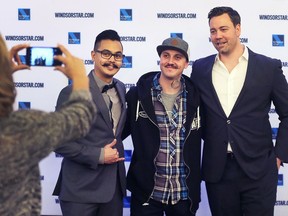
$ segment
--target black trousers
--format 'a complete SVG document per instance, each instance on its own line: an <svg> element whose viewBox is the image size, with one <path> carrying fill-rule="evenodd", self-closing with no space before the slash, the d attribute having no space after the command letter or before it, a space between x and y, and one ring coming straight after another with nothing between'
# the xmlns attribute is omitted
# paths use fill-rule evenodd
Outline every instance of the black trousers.
<svg viewBox="0 0 288 216"><path fill-rule="evenodd" d="M223 176L220 182L214 183L206 182L207 194L212 216L274 216L274 207L276 199L277 184L278 178L278 170L275 158L275 164L271 163L267 169L267 173L261 178L257 180L250 179L243 171L238 164L233 154L227 154L227 162Z"/></svg>
<svg viewBox="0 0 288 216"><path fill-rule="evenodd" d="M129 216L163 216L165 212L165 216L194 216L196 215L196 210L191 210L195 213L193 213L189 210L190 208L190 201L188 200L182 200L177 203L173 205L171 203L167 204L164 204L160 202L156 201L152 199L149 200L148 204L145 205L137 200L133 194L131 194L131 208L130 206L131 215Z"/></svg>
<svg viewBox="0 0 288 216"><path fill-rule="evenodd" d="M123 195L120 188L119 181L118 179L116 185L115 193L111 201L107 203L81 203L69 202L60 200L60 204L63 216L122 216L123 214Z"/></svg>

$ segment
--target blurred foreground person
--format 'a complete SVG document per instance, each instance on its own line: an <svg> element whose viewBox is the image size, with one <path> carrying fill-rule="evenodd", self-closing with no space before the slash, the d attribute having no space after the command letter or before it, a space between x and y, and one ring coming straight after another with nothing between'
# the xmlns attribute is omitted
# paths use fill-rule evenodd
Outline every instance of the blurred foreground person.
<svg viewBox="0 0 288 216"><path fill-rule="evenodd" d="M49 113L36 110L23 110L13 111L13 105L16 96L12 73L18 70L30 68L26 65L22 64L17 52L29 46L25 44L16 45L8 52L5 42L1 36L0 39L0 142L0 216L35 216L40 215L41 207L41 195L40 176L38 163L50 153L59 144L85 135L89 131L95 111L95 107L91 102L91 96L88 90L89 86L88 80L82 60L72 56L66 48L59 44L59 47L65 55L55 57L55 59L62 61L64 66L57 66L54 70L59 70L73 80L73 91L68 100L58 111Z"/></svg>

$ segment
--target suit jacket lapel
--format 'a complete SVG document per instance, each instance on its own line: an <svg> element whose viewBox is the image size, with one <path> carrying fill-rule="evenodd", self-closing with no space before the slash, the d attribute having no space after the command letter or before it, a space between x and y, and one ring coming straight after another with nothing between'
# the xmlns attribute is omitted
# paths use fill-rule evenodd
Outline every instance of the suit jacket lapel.
<svg viewBox="0 0 288 216"><path fill-rule="evenodd" d="M89 80L90 86L90 91L92 95L93 100L96 106L98 111L99 111L103 118L106 123L111 129L112 131L112 126L109 114L109 111L105 102L103 98L102 94L99 89L93 76L93 69L89 74L88 76L90 81Z"/></svg>

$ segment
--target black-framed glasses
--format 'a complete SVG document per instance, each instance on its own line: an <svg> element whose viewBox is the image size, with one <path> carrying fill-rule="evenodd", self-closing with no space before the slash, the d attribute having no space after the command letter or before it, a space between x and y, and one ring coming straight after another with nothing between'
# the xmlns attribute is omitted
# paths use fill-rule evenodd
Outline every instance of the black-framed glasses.
<svg viewBox="0 0 288 216"><path fill-rule="evenodd" d="M125 56L125 55L120 52L116 52L114 55L111 51L107 50L105 50L99 51L101 50L96 50L94 51L100 53L102 58L106 59L110 59L113 55L116 62L117 61L122 61Z"/></svg>

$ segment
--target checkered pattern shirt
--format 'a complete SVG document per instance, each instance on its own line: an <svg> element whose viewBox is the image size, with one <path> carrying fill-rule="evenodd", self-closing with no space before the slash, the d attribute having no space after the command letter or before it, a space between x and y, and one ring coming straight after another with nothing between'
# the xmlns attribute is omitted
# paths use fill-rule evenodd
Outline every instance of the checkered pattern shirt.
<svg viewBox="0 0 288 216"><path fill-rule="evenodd" d="M155 182L154 189L152 193L151 198L162 203L168 204L170 200L172 204L176 204L180 200L184 200L188 199L188 191L185 180L189 169L185 166L183 156L183 148L185 137L185 129L184 125L186 121L186 106L187 96L184 79L181 79L182 86L182 90L176 98L172 111L171 120L163 104L161 94L162 88L159 83L159 73L153 78L153 86L151 89L152 97L157 121L160 132L160 147L157 155L154 161L156 169L155 178L154 176Z"/></svg>

